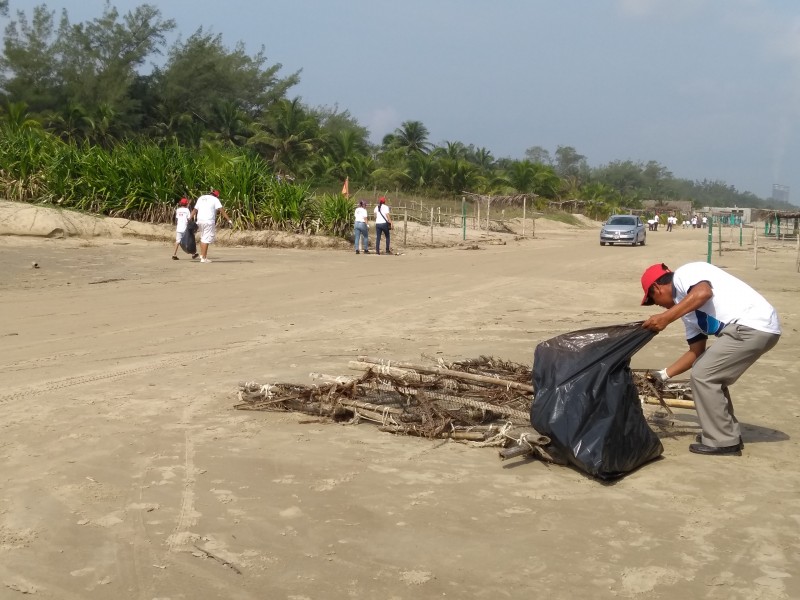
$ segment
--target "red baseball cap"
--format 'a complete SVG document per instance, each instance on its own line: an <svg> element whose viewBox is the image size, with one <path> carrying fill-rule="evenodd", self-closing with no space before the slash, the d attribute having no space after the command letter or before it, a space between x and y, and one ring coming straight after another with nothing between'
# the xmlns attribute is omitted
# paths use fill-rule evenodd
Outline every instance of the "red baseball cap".
<svg viewBox="0 0 800 600"><path fill-rule="evenodd" d="M188 205L188 199L184 197L180 199L180 205L184 206Z"/></svg>
<svg viewBox="0 0 800 600"><path fill-rule="evenodd" d="M644 296L641 305L652 305L653 301L649 297L649 291L652 285L664 274L671 272L669 268L662 263L652 265L646 269L641 278L641 284L644 292Z"/></svg>
<svg viewBox="0 0 800 600"><path fill-rule="evenodd" d="M212 190L211 191L211 195L212 193L215 197L219 197L220 194L218 190L214 189Z"/></svg>
<svg viewBox="0 0 800 600"><path fill-rule="evenodd" d="M385 197L380 197L379 199L379 203L385 203L386 201Z"/></svg>

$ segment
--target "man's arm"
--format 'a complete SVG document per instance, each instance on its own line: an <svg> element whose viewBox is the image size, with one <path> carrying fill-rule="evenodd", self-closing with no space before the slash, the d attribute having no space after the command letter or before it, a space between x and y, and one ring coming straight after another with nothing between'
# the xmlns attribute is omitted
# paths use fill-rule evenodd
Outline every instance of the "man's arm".
<svg viewBox="0 0 800 600"><path fill-rule="evenodd" d="M220 207L220 212L223 216L228 222L230 224L232 224L232 220L227 213L224 207Z"/></svg>
<svg viewBox="0 0 800 600"><path fill-rule="evenodd" d="M713 297L713 291L710 284L706 281L701 281L693 286L685 298L667 310L659 314L653 316L645 320L642 326L658 333L663 330L671 323L677 320L700 307Z"/></svg>
<svg viewBox="0 0 800 600"><path fill-rule="evenodd" d="M674 377L689 370L700 355L705 351L707 339L704 337L689 344L689 349L671 365L666 370L668 377Z"/></svg>

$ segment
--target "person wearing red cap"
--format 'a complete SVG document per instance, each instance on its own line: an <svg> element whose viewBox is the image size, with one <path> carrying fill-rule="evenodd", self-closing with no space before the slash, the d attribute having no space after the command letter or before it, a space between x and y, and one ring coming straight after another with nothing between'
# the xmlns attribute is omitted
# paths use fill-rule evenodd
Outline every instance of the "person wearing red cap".
<svg viewBox="0 0 800 600"><path fill-rule="evenodd" d="M177 253L180 246L180 242L185 231L186 231L191 214L188 205L188 199L184 197L180 199L178 208L176 209L174 218L176 222L176 242L172 260L179 260ZM191 258L197 258L198 254L195 253Z"/></svg>
<svg viewBox="0 0 800 600"><path fill-rule="evenodd" d="M232 227L232 221L219 200L219 191L213 190L208 194L201 195L196 201L192 216L195 220L201 233L200 246L200 253L201 263L210 263L211 261L207 258L208 248L215 238L217 211L221 212L222 215Z"/></svg>
<svg viewBox="0 0 800 600"><path fill-rule="evenodd" d="M740 455L743 447L739 423L734 414L729 388L761 356L776 345L781 335L779 319L775 308L760 294L744 282L715 266L704 262L684 264L673 272L663 263L650 266L640 278L644 294L641 305L657 305L667 310L644 320L643 327L659 333L678 318L683 320L689 349L672 364L653 375L663 382L691 369L691 388L702 433L688 449L693 453L711 455ZM713 344L707 344L710 335L717 337Z"/></svg>
<svg viewBox="0 0 800 600"><path fill-rule="evenodd" d="M385 254L390 255L390 234L392 227L392 221L390 215L390 210L386 203L386 197L380 197L378 205L374 209L376 224L376 254L380 254L381 235L385 235Z"/></svg>

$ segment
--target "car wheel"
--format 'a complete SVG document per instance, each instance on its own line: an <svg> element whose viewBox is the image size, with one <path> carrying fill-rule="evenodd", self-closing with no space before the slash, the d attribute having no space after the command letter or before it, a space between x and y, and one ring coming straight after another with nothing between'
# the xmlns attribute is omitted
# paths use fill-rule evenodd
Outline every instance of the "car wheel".
<svg viewBox="0 0 800 600"><path fill-rule="evenodd" d="M641 243L641 246L645 246L646 244L646 236L643 236Z"/></svg>
<svg viewBox="0 0 800 600"><path fill-rule="evenodd" d="M601 246L605 246L606 244L606 243L601 241L600 244Z"/></svg>

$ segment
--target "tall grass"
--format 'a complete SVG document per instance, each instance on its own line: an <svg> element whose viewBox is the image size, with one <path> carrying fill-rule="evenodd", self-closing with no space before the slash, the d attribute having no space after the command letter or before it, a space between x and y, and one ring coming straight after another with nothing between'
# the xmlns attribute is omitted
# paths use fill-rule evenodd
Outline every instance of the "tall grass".
<svg viewBox="0 0 800 600"><path fill-rule="evenodd" d="M258 156L246 151L210 146L195 149L174 145L161 146L143 141L122 142L108 150L86 144L66 143L42 130L31 128L16 130L5 128L0 130L0 197L18 201L48 203L83 211L155 223L171 221L176 201L182 197L195 198L213 188L220 190L224 204L240 229L270 228L301 233L313 233L321 230L333 235L346 236L352 221L352 202L326 194L318 201L308 186L276 181L270 166Z"/></svg>

